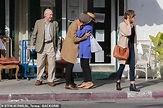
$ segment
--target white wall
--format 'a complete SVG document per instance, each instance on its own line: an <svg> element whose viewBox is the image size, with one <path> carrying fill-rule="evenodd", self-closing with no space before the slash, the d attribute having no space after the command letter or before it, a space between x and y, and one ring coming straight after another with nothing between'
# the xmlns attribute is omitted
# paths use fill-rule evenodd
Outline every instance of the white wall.
<svg viewBox="0 0 163 108"><path fill-rule="evenodd" d="M131 9L135 10L136 14L136 18L137 30L138 39L142 39L146 40L147 38L149 41L149 35L151 35L155 36L159 31L163 32L163 0L128 0L127 8L130 9Z"/></svg>

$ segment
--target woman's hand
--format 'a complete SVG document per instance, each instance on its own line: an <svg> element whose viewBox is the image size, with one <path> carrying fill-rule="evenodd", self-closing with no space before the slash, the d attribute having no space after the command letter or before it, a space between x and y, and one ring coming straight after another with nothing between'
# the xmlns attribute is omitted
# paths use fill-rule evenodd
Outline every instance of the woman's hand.
<svg viewBox="0 0 163 108"><path fill-rule="evenodd" d="M124 20L127 25L130 25L130 19L128 15L127 19Z"/></svg>
<svg viewBox="0 0 163 108"><path fill-rule="evenodd" d="M91 32L86 32L85 34L87 37L87 39L90 35L91 37Z"/></svg>

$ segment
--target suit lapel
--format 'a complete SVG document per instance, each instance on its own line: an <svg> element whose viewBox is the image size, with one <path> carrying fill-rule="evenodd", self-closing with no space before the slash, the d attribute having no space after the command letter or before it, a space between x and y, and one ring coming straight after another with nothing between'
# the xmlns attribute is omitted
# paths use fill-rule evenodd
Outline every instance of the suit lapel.
<svg viewBox="0 0 163 108"><path fill-rule="evenodd" d="M41 24L40 26L43 33L44 35L44 31L45 23L44 19L42 19Z"/></svg>

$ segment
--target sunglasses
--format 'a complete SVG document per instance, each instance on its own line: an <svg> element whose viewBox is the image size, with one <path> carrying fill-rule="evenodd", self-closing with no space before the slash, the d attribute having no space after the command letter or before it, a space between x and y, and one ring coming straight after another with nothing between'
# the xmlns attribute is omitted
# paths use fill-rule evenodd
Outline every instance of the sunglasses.
<svg viewBox="0 0 163 108"><path fill-rule="evenodd" d="M136 16L137 15L133 15L132 18Z"/></svg>

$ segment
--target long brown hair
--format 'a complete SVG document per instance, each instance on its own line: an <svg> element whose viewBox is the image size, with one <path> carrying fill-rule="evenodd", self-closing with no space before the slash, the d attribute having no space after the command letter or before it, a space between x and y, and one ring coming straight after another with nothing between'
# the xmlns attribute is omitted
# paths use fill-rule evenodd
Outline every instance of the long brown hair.
<svg viewBox="0 0 163 108"><path fill-rule="evenodd" d="M124 20L128 18L128 17L131 18L135 16L135 14L134 10L128 10L124 13L123 20Z"/></svg>

